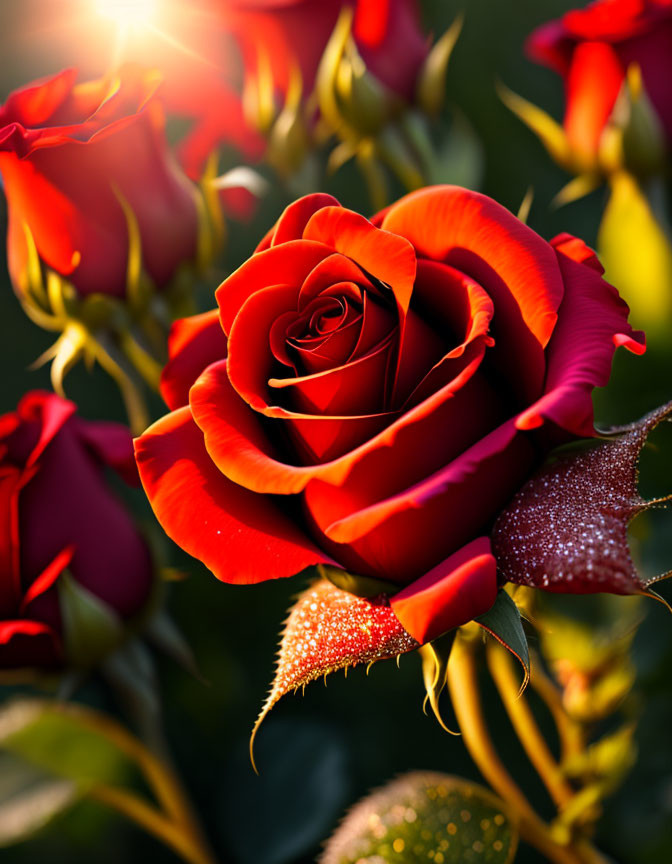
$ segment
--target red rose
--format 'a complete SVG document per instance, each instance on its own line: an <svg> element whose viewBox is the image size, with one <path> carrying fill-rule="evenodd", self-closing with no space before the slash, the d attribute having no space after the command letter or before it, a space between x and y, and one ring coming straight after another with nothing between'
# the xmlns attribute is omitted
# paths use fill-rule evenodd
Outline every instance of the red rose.
<svg viewBox="0 0 672 864"><path fill-rule="evenodd" d="M409 100L413 97L417 76L428 51L428 43L422 31L416 0L230 0L224 5L224 13L243 50L245 67L249 71L256 70L262 51L270 62L274 83L283 91L287 89L292 69L297 63L301 72L304 93L310 93L313 88L316 72L326 46L343 7L355 7L353 33L357 47L369 71L391 90Z"/></svg>
<svg viewBox="0 0 672 864"><path fill-rule="evenodd" d="M17 288L24 284L28 250L25 228L30 230L42 262L75 285L80 296L96 292L124 296L130 233L119 196L123 196L136 217L141 237L143 267L159 288L167 283L180 263L196 256L198 221L194 191L171 157L165 141L161 108L154 96L157 75L126 65L117 78L74 84L78 73L72 69L14 92L0 109L0 166L9 207L8 257L11 276Z"/></svg>
<svg viewBox="0 0 672 864"><path fill-rule="evenodd" d="M219 310L176 324L162 389L171 411L135 442L142 483L167 534L226 581L244 583L289 576L315 563L331 562L352 572L397 583L401 590L390 601L404 628L421 643L486 611L494 600L498 579L488 536L494 519L553 444L593 433L591 391L607 382L616 345L643 352L643 337L627 325L627 306L603 279L596 257L581 241L564 234L549 244L492 199L457 187L427 187L403 198L372 221L343 208L330 195L311 195L290 205L256 252L216 292Z"/></svg>
<svg viewBox="0 0 672 864"><path fill-rule="evenodd" d="M601 135L614 107L629 65L634 62L640 66L646 91L658 114L668 140L672 142L672 78L670 74L672 51L672 0L597 0L585 8L568 12L561 19L549 22L536 30L528 40L527 51L531 58L559 72L565 80L566 95L565 127L571 147L583 156L591 157L597 153Z"/></svg>
<svg viewBox="0 0 672 864"><path fill-rule="evenodd" d="M128 429L115 423L85 421L76 416L74 404L55 395L36 391L24 396L15 412L0 416L0 668L57 666L66 661L62 612L59 596L59 579L67 568L75 581L124 620L141 611L149 596L153 580L149 551L126 510L104 481L103 468L112 467L129 479L137 479Z"/></svg>

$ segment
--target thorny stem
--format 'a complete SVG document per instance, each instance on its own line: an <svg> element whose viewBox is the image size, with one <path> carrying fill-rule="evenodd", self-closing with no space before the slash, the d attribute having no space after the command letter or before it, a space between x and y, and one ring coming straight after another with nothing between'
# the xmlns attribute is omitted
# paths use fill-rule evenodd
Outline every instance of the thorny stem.
<svg viewBox="0 0 672 864"><path fill-rule="evenodd" d="M548 861L554 864L607 864L607 860L585 840L569 845L561 845L553 838L550 828L537 814L500 759L491 740L483 714L478 686L476 659L474 653L474 642L462 633L457 634L448 666L447 679L452 701L467 749L484 777L498 794L517 812L521 837L545 856Z"/></svg>

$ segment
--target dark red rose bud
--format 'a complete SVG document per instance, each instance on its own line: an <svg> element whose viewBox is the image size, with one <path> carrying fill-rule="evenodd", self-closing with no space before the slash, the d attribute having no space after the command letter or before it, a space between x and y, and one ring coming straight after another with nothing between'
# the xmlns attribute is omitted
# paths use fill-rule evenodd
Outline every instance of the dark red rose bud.
<svg viewBox="0 0 672 864"><path fill-rule="evenodd" d="M0 668L57 667L70 662L85 666L96 659L95 655L123 634L123 622L144 610L154 582L149 550L125 508L106 483L102 470L110 466L128 479L138 481L132 459L132 444L128 429L115 423L85 421L75 415L75 405L51 393L31 392L22 399L16 411L0 417Z"/></svg>
<svg viewBox="0 0 672 864"><path fill-rule="evenodd" d="M555 592L580 593L652 594L649 586L671 574L644 581L637 572L631 558L627 536L627 525L640 513L669 499L646 501L637 492L637 466L639 454L651 430L672 413L672 402L629 426L609 432L609 438L594 443L590 448L563 455L540 470L523 488L498 518L492 534L493 549L501 577L512 582Z"/></svg>

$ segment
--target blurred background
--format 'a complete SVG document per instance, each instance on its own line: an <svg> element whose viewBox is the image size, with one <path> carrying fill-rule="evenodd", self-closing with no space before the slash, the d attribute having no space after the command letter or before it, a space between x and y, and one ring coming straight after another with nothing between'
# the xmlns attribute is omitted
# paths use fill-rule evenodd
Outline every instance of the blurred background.
<svg viewBox="0 0 672 864"><path fill-rule="evenodd" d="M423 689L418 658L411 655L375 666L367 677L362 668L308 687L304 697L288 697L275 708L257 738L258 778L250 769L247 737L271 680L278 635L292 597L306 584L303 578L248 587L225 586L163 538L140 491L131 502L148 532L160 542L171 565L189 574L188 579L170 586L169 606L197 659L200 680L165 660L158 661L167 735L182 775L222 861L243 864L299 864L311 862L348 807L369 790L410 769L431 769L480 780L460 739L446 734L422 709ZM569 177L552 162L536 138L500 101L494 87L498 80L560 119L562 112L562 83L556 75L524 59L523 40L537 25L575 5L565 0L468 0L422 0L426 30L440 35L460 10L465 13L464 27L449 66L444 124L454 123L456 107L472 126L479 143L464 157L463 178L516 213L529 187L535 192L528 223L546 239L567 230L594 246L606 192L601 188L575 203L553 210L549 203ZM672 628L665 607L649 601L633 649L639 679L629 709L638 717L639 758L619 792L607 804L596 843L620 864L652 864L672 860ZM102 74L114 57L113 35L108 23L95 13L94 0L24 0L20 3L0 3L0 99L22 83L76 65L87 75ZM171 853L127 823L94 804L82 803L28 843L0 851L0 860L18 864L32 862L76 864L175 860ZM49 386L48 370L29 371L29 366L49 345L53 337L34 326L22 312L7 277L3 245L0 266L0 412L10 411L25 390ZM618 351L610 388L596 395L597 422L607 425L632 420L672 397L671 356L660 349L640 358ZM202 292L203 310L220 276L242 263L289 199L275 183L247 226L232 223L221 271ZM67 390L86 418L126 419L113 382L97 370L92 377L79 365L68 379ZM646 574L672 567L672 520L663 512L633 528L633 544ZM492 687L486 684L488 718L496 741L533 800L542 800L543 791L520 749ZM641 482L644 496L665 494L672 489L672 434L662 428L643 457ZM345 205L366 213L369 206L358 174L343 169L326 186ZM78 698L114 713L105 691L93 681L85 686ZM596 601L571 597L572 612L594 623ZM524 846L515 860L531 864L542 858ZM4 199L0 204L3 235L6 225ZM671 587L663 584L660 592L672 600ZM158 400L152 406L155 417L163 412ZM450 725L451 709L446 698L445 713Z"/></svg>

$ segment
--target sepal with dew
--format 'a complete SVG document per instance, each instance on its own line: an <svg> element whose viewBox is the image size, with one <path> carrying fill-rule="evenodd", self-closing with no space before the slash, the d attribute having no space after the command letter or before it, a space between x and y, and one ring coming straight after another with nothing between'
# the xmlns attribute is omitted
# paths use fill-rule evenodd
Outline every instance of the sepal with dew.
<svg viewBox="0 0 672 864"><path fill-rule="evenodd" d="M666 504L672 495L646 502L638 493L637 484L639 455L649 433L672 413L672 402L657 409L633 424L607 432L587 446L562 451L531 478L497 519L492 534L493 549L501 577L507 581L553 592L590 594L600 592L647 595L665 602L653 591L652 586L672 574L666 573L646 580L637 572L630 553L627 535L628 524L640 513Z"/></svg>
<svg viewBox="0 0 672 864"><path fill-rule="evenodd" d="M275 704L286 694L305 688L306 684L342 669L347 673L348 668L363 664L369 667L378 660L393 658L418 648L420 644L406 632L390 607L384 593L376 597L363 598L335 586L329 579L320 578L300 594L291 609L281 638L275 674L269 695L255 724L250 741L250 753L254 765L253 748L255 736L262 722Z"/></svg>
<svg viewBox="0 0 672 864"><path fill-rule="evenodd" d="M430 861L440 864L475 861L485 864L508 864L514 859L518 843L517 819L505 802L482 786L460 778L436 772L412 772L403 775L370 794L354 806L325 845L325 850L319 860L320 864L360 864L364 862L389 862L395 864Z"/></svg>

